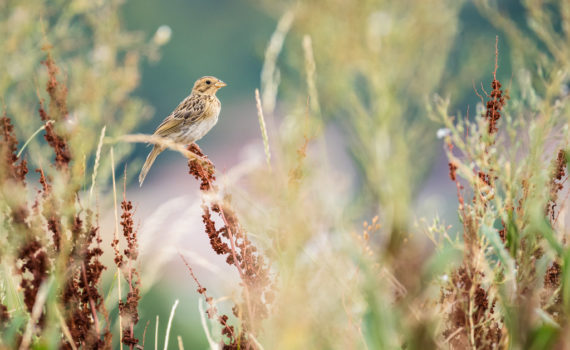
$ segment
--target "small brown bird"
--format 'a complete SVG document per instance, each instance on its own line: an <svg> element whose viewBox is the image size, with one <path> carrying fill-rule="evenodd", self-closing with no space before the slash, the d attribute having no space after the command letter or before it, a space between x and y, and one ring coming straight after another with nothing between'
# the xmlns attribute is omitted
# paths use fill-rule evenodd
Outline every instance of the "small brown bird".
<svg viewBox="0 0 570 350"><path fill-rule="evenodd" d="M212 76L206 76L197 80L194 85L191 94L183 100L173 112L159 125L154 134L166 138L173 140L174 142L188 144L195 142L203 137L217 122L221 107L221 103L215 95L218 90L228 84ZM139 176L139 184L141 186L150 168L159 154L164 150L164 146L155 145L147 157Z"/></svg>

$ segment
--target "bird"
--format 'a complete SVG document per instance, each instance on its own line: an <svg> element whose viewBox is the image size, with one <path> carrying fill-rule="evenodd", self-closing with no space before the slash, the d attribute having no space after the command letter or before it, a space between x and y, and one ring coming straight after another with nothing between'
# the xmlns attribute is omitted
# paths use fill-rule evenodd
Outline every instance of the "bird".
<svg viewBox="0 0 570 350"><path fill-rule="evenodd" d="M225 82L213 76L205 76L195 81L191 93L169 114L155 130L154 135L169 139L178 143L190 144L199 140L207 134L214 126L217 122L221 108L221 104L219 100L216 96L216 92L221 88L227 86ZM139 175L139 185L142 187L144 180L156 158L164 149L164 146L156 144L148 155Z"/></svg>

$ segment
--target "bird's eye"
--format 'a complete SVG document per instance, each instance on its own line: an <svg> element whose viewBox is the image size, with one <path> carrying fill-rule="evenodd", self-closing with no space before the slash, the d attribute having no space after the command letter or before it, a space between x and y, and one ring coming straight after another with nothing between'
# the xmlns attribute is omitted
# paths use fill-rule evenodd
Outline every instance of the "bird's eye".
<svg viewBox="0 0 570 350"><path fill-rule="evenodd" d="M211 83L211 81L210 80L206 80L206 84L210 85Z"/></svg>

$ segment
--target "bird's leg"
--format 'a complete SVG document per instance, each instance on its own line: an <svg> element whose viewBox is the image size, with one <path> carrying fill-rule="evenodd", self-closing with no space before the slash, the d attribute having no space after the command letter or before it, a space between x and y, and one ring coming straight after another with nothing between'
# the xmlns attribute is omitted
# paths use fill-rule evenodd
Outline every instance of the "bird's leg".
<svg viewBox="0 0 570 350"><path fill-rule="evenodd" d="M189 150L194 153L202 157L204 157L204 155L202 151L198 145L198 144L194 142L195 143L191 143L188 147L188 151Z"/></svg>
<svg viewBox="0 0 570 350"><path fill-rule="evenodd" d="M194 142L188 146L188 150L199 156L201 159L203 166L209 170L209 172L213 173L215 168L213 163L209 160L207 156L205 156L199 146Z"/></svg>

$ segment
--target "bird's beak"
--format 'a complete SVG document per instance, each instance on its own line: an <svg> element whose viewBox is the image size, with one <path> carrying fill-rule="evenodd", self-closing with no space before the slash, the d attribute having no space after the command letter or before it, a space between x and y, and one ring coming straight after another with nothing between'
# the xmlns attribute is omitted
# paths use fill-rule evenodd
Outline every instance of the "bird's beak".
<svg viewBox="0 0 570 350"><path fill-rule="evenodd" d="M218 89L224 87L228 85L224 82L220 80L218 80L215 84L215 85Z"/></svg>

